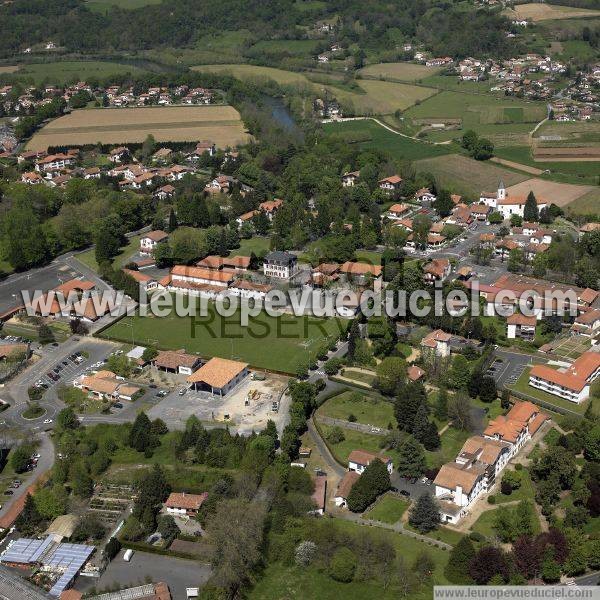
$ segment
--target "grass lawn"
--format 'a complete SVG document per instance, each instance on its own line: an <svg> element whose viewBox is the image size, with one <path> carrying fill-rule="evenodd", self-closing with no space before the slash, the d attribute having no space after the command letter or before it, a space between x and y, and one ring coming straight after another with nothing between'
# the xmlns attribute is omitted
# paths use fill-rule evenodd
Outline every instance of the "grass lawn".
<svg viewBox="0 0 600 600"><path fill-rule="evenodd" d="M28 323L22 322L15 323L13 322L9 322L4 325L2 329L3 334L6 335L20 336L26 339L37 340L38 338L38 329L36 325L32 325ZM61 342L66 340L71 334L69 324L59 321L51 321L48 324L55 337L56 341Z"/></svg>
<svg viewBox="0 0 600 600"><path fill-rule="evenodd" d="M381 258L382 254L379 252L360 249L355 251L355 256L358 261L367 263L371 265L381 265Z"/></svg>
<svg viewBox="0 0 600 600"><path fill-rule="evenodd" d="M45 63L23 65L18 71L17 76L23 79L33 79L36 85L44 81L56 84L62 84L77 81L81 81L91 77L102 79L112 76L128 73L141 75L143 70L135 66L107 61L58 61Z"/></svg>
<svg viewBox="0 0 600 600"><path fill-rule="evenodd" d="M319 42L316 40L261 40L249 48L250 52L257 51L265 54L274 53L284 53L293 56L311 56L316 52L316 48Z"/></svg>
<svg viewBox="0 0 600 600"><path fill-rule="evenodd" d="M269 251L270 242L269 238L263 237L252 237L254 238L240 240L240 247L231 251L229 256L237 256L241 255L248 256L253 252L257 256L265 254Z"/></svg>
<svg viewBox="0 0 600 600"><path fill-rule="evenodd" d="M376 453L381 451L379 444L383 438L380 436L368 434L349 429L344 429L345 440L337 444L327 443L332 453L338 462L343 465L347 465L349 454L356 449L361 449ZM322 433L325 440L333 427L331 426L319 423L319 428ZM390 456L393 460L393 453L386 450L381 453Z"/></svg>
<svg viewBox="0 0 600 600"><path fill-rule="evenodd" d="M495 537L496 533L493 527L495 519L496 509L484 511L471 528L471 531L479 533L489 538ZM533 531L534 535L540 533L541 529L537 514L535 514L533 521Z"/></svg>
<svg viewBox="0 0 600 600"><path fill-rule="evenodd" d="M464 535L460 533L443 526L439 526L438 529L431 531L426 536L446 543L452 545L456 545ZM420 533L417 530L407 523L406 522L405 528L416 533Z"/></svg>
<svg viewBox="0 0 600 600"><path fill-rule="evenodd" d="M413 348L408 344L403 342L399 342L396 346L396 348L401 355L406 359L412 354Z"/></svg>
<svg viewBox="0 0 600 600"><path fill-rule="evenodd" d="M475 406L487 410L487 419L489 420L495 418L504 412L500 404L500 399L496 399L496 400L490 403L485 403L478 398L476 399L471 399L471 403Z"/></svg>
<svg viewBox="0 0 600 600"><path fill-rule="evenodd" d="M441 444L440 450L434 451L425 451L429 468L436 468L447 462L454 461L467 438L472 435L470 432L450 427L440 436Z"/></svg>
<svg viewBox="0 0 600 600"><path fill-rule="evenodd" d="M315 357L317 351L328 338L336 338L348 327L348 322L340 319L319 319L286 315L271 317L264 312L256 317L249 317L248 327L241 326L241 315L239 311L226 319L218 314L213 303L208 301L206 316L190 317L178 317L174 312L167 317L139 316L125 317L101 333L101 337L128 343L132 338L141 345L148 344L150 340L155 340L159 349L183 349L207 358L215 356L248 362L252 367L294 374L298 366ZM188 298L182 298L185 304Z"/></svg>
<svg viewBox="0 0 600 600"><path fill-rule="evenodd" d="M499 492L495 494L496 504L500 504L528 499L532 501L535 495L535 490L528 471L524 469L519 472L521 476L521 485L518 489L513 491L511 495L505 495Z"/></svg>
<svg viewBox="0 0 600 600"><path fill-rule="evenodd" d="M326 133L339 135L349 143L359 143L361 148L388 151L395 159L404 158L416 160L439 156L453 152L455 148L451 145L438 146L422 142L393 133L371 120L362 120L358 121L350 121L339 123L330 123L323 126Z"/></svg>
<svg viewBox="0 0 600 600"><path fill-rule="evenodd" d="M364 394L358 391L347 391L326 401L318 408L316 413L317 417L324 416L337 419L348 420L348 415L353 414L356 418L356 422L383 428L387 428L389 422L396 428L396 421L394 415L392 403L377 397Z"/></svg>
<svg viewBox="0 0 600 600"><path fill-rule="evenodd" d="M376 520L392 524L400 520L407 509L409 505L408 501L399 497L394 494L386 494L378 500L375 506L364 515L365 518Z"/></svg>
<svg viewBox="0 0 600 600"><path fill-rule="evenodd" d="M270 78L280 84L311 84L303 74L270 67L242 64L215 64L213 65L200 65L192 67L192 70L197 71L222 73L223 72L232 74L234 77L242 79Z"/></svg>
<svg viewBox="0 0 600 600"><path fill-rule="evenodd" d="M120 253L114 258L114 266L117 268L124 266L139 249L140 240L140 236L136 235L128 239L128 242L126 246L122 247ZM95 249L92 248L76 255L76 259L95 271L98 271L98 265L95 256Z"/></svg>
<svg viewBox="0 0 600 600"><path fill-rule="evenodd" d="M376 378L375 373L367 373L360 371L355 370L351 368L345 368L344 370L343 377L354 380L361 383L372 385Z"/></svg>
<svg viewBox="0 0 600 600"><path fill-rule="evenodd" d="M529 375L531 368L527 367L523 372L515 384L510 389L526 394L530 398L532 402L539 400L546 402L556 407L563 408L580 414L584 413L589 402L589 399L579 404L572 402L533 387L529 385Z"/></svg>

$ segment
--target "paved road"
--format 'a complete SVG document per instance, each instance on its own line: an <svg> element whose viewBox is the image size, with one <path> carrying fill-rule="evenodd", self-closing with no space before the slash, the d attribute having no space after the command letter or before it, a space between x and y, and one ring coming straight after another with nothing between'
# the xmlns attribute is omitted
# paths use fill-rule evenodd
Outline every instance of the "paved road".
<svg viewBox="0 0 600 600"><path fill-rule="evenodd" d="M332 471L341 478L346 473L346 469L337 462L334 458L317 430L312 418L312 416L307 422L308 431L314 440L319 452L327 464L327 469Z"/></svg>
<svg viewBox="0 0 600 600"><path fill-rule="evenodd" d="M574 577L574 582L579 586L594 586L600 584L600 572L596 572L591 574L590 574L575 578Z"/></svg>

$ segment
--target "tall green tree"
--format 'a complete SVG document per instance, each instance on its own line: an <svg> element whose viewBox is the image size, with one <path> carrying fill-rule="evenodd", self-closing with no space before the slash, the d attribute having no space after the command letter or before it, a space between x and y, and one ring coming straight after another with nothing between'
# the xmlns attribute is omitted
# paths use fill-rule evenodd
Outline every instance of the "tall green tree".
<svg viewBox="0 0 600 600"><path fill-rule="evenodd" d="M407 478L414 478L422 476L427 467L426 459L423 447L413 436L408 435L398 450L397 470L400 476Z"/></svg>
<svg viewBox="0 0 600 600"><path fill-rule="evenodd" d="M420 496L415 504L411 508L409 514L409 523L421 533L425 534L437 528L440 522L440 516L439 507L436 501L429 493L425 492Z"/></svg>
<svg viewBox="0 0 600 600"><path fill-rule="evenodd" d="M539 213L537 201L533 191L530 191L527 197L526 202L524 208L524 220L530 222L537 222L539 219Z"/></svg>

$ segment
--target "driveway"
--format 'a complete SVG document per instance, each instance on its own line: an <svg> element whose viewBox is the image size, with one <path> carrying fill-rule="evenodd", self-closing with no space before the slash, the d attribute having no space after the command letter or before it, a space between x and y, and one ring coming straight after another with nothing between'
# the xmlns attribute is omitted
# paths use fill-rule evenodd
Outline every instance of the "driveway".
<svg viewBox="0 0 600 600"><path fill-rule="evenodd" d="M149 582L164 582L168 584L173 600L186 599L186 587L198 587L204 585L211 575L211 570L209 566L195 561L173 557L135 551L129 563L123 560L124 551L121 551L111 562L99 579L84 577L78 577L74 588L83 592L88 591L94 586L96 590L124 588L136 586Z"/></svg>

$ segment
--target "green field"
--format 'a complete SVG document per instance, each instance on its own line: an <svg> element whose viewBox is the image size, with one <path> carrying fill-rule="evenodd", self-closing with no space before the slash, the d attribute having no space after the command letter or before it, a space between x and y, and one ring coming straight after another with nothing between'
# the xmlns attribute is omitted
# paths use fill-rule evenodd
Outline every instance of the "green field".
<svg viewBox="0 0 600 600"><path fill-rule="evenodd" d="M396 428L396 421L394 415L392 403L380 397L364 394L358 391L355 392L347 391L324 402L318 409L316 413L317 419L321 416L344 420L348 420L349 415L353 414L356 418L356 422L382 428L386 428L390 422Z"/></svg>
<svg viewBox="0 0 600 600"><path fill-rule="evenodd" d="M137 235L129 238L127 245L121 248L120 253L114 258L114 266L117 268L122 267L129 262L133 254L139 251L140 243L140 236ZM98 271L98 265L95 256L95 249L92 248L76 255L76 259L95 271Z"/></svg>
<svg viewBox="0 0 600 600"><path fill-rule="evenodd" d="M93 12L105 13L113 7L118 7L125 10L130 10L139 8L144 6L161 3L163 0L86 0L86 6Z"/></svg>
<svg viewBox="0 0 600 600"><path fill-rule="evenodd" d="M402 516L409 506L409 502L406 500L393 494L386 494L379 499L374 507L363 516L366 518L376 520L392 524L400 520Z"/></svg>
<svg viewBox="0 0 600 600"><path fill-rule="evenodd" d="M250 317L248 327L242 327L240 311L226 318L217 314L214 303L208 301L206 317L178 317L174 313L166 317L142 316L125 317L102 332L101 337L129 343L133 337L137 344L146 345L152 341L161 349L177 349L184 348L187 352L196 353L206 358L214 356L248 362L252 367L294 374L298 366L313 360L317 351L329 338L330 342L347 328L347 322L336 319L318 319L285 315L278 317L272 317L263 312L258 317Z"/></svg>
<svg viewBox="0 0 600 600"><path fill-rule="evenodd" d="M127 73L140 74L144 71L136 66L106 61L58 61L56 62L40 63L23 65L17 74L19 78L31 80L38 84L44 81L57 84L61 84L83 80L94 77L100 79Z"/></svg>
<svg viewBox="0 0 600 600"><path fill-rule="evenodd" d="M262 40L250 47L249 52L274 53L284 53L293 56L309 56L315 54L318 44L318 40Z"/></svg>
<svg viewBox="0 0 600 600"><path fill-rule="evenodd" d="M249 256L253 251L258 256L263 254L269 251L270 242L269 238L263 237L252 237L254 238L240 240L240 247L231 251L229 256Z"/></svg>
<svg viewBox="0 0 600 600"><path fill-rule="evenodd" d="M593 190L568 204L567 211L573 214L592 215L600 215L600 190Z"/></svg>
<svg viewBox="0 0 600 600"><path fill-rule="evenodd" d="M349 600L363 600L367 598L376 598L380 600L398 600L399 592L393 584L384 589L380 583L373 581L355 581L350 584L336 582L328 575L326 570L318 566L302 567L293 566L288 567L276 562L268 565L248 595L249 600L271 600L275 598L282 600ZM434 546L429 546L410 537L374 527L368 530L369 535L378 540L387 541L393 545L397 554L409 565L420 552L426 551L434 562L433 583L443 585L446 581L443 571L448 558L448 553ZM341 530L351 535L364 535L363 530L360 526L345 520L336 519L336 526ZM432 590L430 586L426 586L416 591L411 591L408 597L412 600L424 600L432 598Z"/></svg>
<svg viewBox="0 0 600 600"><path fill-rule="evenodd" d="M409 82L414 82L438 73L441 69L427 67L423 65L406 62L398 62L394 63L382 63L369 65L360 70L359 74L363 76L368 77Z"/></svg>
<svg viewBox="0 0 600 600"><path fill-rule="evenodd" d="M437 146L392 133L374 121L369 120L324 124L324 129L327 133L339 135L349 143L358 143L364 149L377 149L389 152L396 159L404 158L414 160L436 157L452 152L456 149L450 145Z"/></svg>
<svg viewBox="0 0 600 600"><path fill-rule="evenodd" d="M444 156L415 161L415 168L419 171L428 172L434 175L438 184L449 188L454 192L469 196L473 198L478 198L481 191L492 191L496 189L501 178L507 186L514 185L530 178L530 175L516 172L487 161L476 161L463 155L454 154Z"/></svg>
<svg viewBox="0 0 600 600"><path fill-rule="evenodd" d="M557 407L563 408L580 414L584 413L590 400L583 401L583 403L577 404L533 387L529 385L529 376L530 368L526 368L518 379L514 386L509 388L528 395L533 403L538 399L548 403Z"/></svg>
<svg viewBox="0 0 600 600"><path fill-rule="evenodd" d="M384 437L365 433L349 429L343 429L344 433L345 439L337 444L327 443L334 457L340 464L347 465L349 454L356 449L361 449L376 453L381 452L394 460L394 453L387 450L382 451L379 445ZM318 427L324 439L327 440L328 435L333 427L319 422Z"/></svg>
<svg viewBox="0 0 600 600"><path fill-rule="evenodd" d="M210 65L199 65L191 67L193 71L199 71L215 73L228 73L239 79L269 78L280 84L311 84L303 74L270 67L242 64L212 64Z"/></svg>

